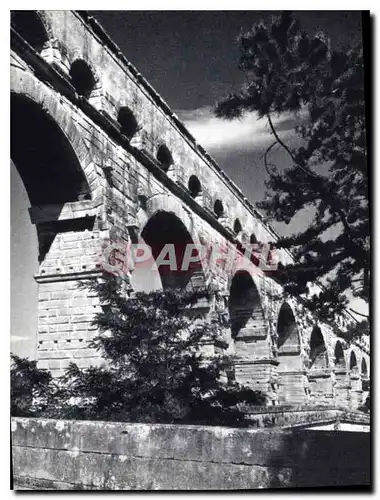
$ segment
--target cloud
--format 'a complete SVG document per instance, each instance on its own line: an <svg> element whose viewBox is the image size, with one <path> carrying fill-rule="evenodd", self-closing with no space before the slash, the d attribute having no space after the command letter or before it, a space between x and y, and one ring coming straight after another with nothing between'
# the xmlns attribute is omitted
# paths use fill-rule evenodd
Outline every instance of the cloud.
<svg viewBox="0 0 380 500"><path fill-rule="evenodd" d="M264 150L273 140L269 127L266 119L259 119L256 113L247 113L240 119L230 121L218 118L214 115L211 106L190 110L177 110L176 113L195 138L197 142L211 152L224 151L241 151L250 152ZM306 113L301 113L299 118L295 118L287 113L273 119L274 126L275 125L281 139L285 140L294 134L294 126L300 122Z"/></svg>
<svg viewBox="0 0 380 500"><path fill-rule="evenodd" d="M31 340L27 337L20 336L14 335L11 336L11 341L14 342L19 342L27 340Z"/></svg>

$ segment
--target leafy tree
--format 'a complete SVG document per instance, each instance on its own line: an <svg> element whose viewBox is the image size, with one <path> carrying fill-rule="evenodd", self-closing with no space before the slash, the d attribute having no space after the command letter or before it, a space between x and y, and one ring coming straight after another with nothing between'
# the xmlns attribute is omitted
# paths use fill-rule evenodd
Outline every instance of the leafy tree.
<svg viewBox="0 0 380 500"><path fill-rule="evenodd" d="M344 50L334 50L326 36L320 33L310 37L288 11L266 23L258 22L249 33L239 36L240 58L239 67L245 73L246 81L240 90L230 95L216 106L216 115L228 119L240 118L244 112L256 112L260 118L267 118L273 139L262 158L269 175L266 198L258 204L270 218L288 224L303 208L314 208L314 217L309 227L289 237L282 238L275 246L292 249L296 264L279 267L278 276L284 284L285 291L297 295L305 294L305 305L327 320L332 320L336 314L349 307L348 292L368 302L370 286L368 180L366 159L365 106L364 100L363 57L361 46L356 45ZM282 140L274 125L273 118L284 113L302 123L295 127L295 139L290 146ZM291 167L285 169L274 166L270 160L273 151L282 148L291 159ZM319 282L322 286L322 292L307 295L309 282ZM366 316L359 330L368 332L368 324Z"/></svg>
<svg viewBox="0 0 380 500"><path fill-rule="evenodd" d="M202 344L220 342L217 323L194 318L192 306L207 297L207 292L183 293L173 291L127 294L122 278L110 277L102 281L91 280L83 285L98 294L102 307L94 322L100 332L89 345L98 349L104 361L102 365L82 369L72 363L61 378L52 405L41 413L50 417L140 422L177 423L192 423L212 425L248 425L243 412L239 410L239 405L252 404L264 404L265 398L260 392L249 389L227 379L226 375L231 369L232 359L221 354L209 358L202 353Z"/></svg>

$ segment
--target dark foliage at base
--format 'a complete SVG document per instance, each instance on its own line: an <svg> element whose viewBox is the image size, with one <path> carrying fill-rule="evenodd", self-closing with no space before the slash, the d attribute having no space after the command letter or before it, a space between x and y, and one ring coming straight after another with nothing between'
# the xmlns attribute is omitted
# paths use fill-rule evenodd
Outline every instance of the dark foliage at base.
<svg viewBox="0 0 380 500"><path fill-rule="evenodd" d="M57 418L169 423L244 426L249 424L239 406L249 404L256 405L265 404L264 394L245 387L227 377L232 369L232 358L222 354L204 355L204 347L213 346L220 336L217 322L210 322L196 312L198 305L207 303L207 294L204 290L196 293L180 293L173 291L128 294L121 279L112 277L105 280L88 282L83 285L100 297L101 309L94 321L99 333L91 342L90 346L98 350L103 360L101 365L83 369L72 363L60 379L52 379L50 372L36 369L36 363L13 356L12 379L12 414L16 416L38 416Z"/></svg>

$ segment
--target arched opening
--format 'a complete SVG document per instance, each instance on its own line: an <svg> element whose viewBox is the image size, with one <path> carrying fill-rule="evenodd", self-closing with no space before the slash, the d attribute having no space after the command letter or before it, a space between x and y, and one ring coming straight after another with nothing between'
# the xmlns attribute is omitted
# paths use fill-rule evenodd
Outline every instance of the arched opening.
<svg viewBox="0 0 380 500"><path fill-rule="evenodd" d="M279 353L285 353L289 351L298 353L300 349L300 344L298 331L294 315L292 310L290 306L286 303L284 303L281 308L279 313L278 322L278 326L277 330L278 334L278 349Z"/></svg>
<svg viewBox="0 0 380 500"><path fill-rule="evenodd" d="M82 59L78 59L72 64L69 72L73 86L78 94L88 99L95 86L96 81L89 65Z"/></svg>
<svg viewBox="0 0 380 500"><path fill-rule="evenodd" d="M279 366L278 365L279 381L279 403L302 403L305 399L304 382L302 373L301 373L303 365L301 356L300 341L297 325L293 312L289 304L285 303L281 306L278 318L277 331L278 335L277 342Z"/></svg>
<svg viewBox="0 0 380 500"><path fill-rule="evenodd" d="M271 393L273 389L270 382L272 366L264 361L258 365L258 358L270 359L271 354L268 339L266 323L259 293L251 276L246 270L236 271L232 279L228 304L230 320L231 334L236 358L235 363L235 376L237 381L248 385L259 390L263 390L269 399L273 399Z"/></svg>
<svg viewBox="0 0 380 500"><path fill-rule="evenodd" d="M12 92L11 97L11 153L12 211L11 215L12 225L11 229L12 267L12 322L11 326L12 340L18 339L26 344L35 344L37 325L37 285L33 277L38 270L38 261L43 262L58 232L63 230L61 224L69 221L58 221L64 203L90 198L90 190L76 155L65 134L54 120L41 106L31 99ZM28 211L30 204L48 215L48 221L32 225Z"/></svg>
<svg viewBox="0 0 380 500"><path fill-rule="evenodd" d="M224 215L224 207L222 201L219 199L217 199L214 204L214 212L217 218L223 217Z"/></svg>
<svg viewBox="0 0 380 500"><path fill-rule="evenodd" d="M90 190L78 160L67 138L55 121L36 103L28 98L12 93L11 98L11 157L23 181L32 205L58 204L85 199L90 199Z"/></svg>
<svg viewBox="0 0 380 500"><path fill-rule="evenodd" d="M365 358L362 359L361 368L361 372L362 376L367 377L368 377L368 370L367 363L365 359Z"/></svg>
<svg viewBox="0 0 380 500"><path fill-rule="evenodd" d="M259 294L251 276L247 271L238 271L234 276L230 287L229 306L229 311L232 336L235 340L244 328L248 326L253 326L253 316L257 316L258 322L255 326L263 327L264 318Z"/></svg>
<svg viewBox="0 0 380 500"><path fill-rule="evenodd" d="M188 188L190 193L193 198L195 198L201 193L202 189L201 184L197 176L193 175L191 175L188 182Z"/></svg>
<svg viewBox="0 0 380 500"><path fill-rule="evenodd" d="M341 342L337 341L336 344L334 353L336 370L342 371L346 371L346 366L343 348Z"/></svg>
<svg viewBox="0 0 380 500"><path fill-rule="evenodd" d="M355 351L351 351L350 357L349 364L350 371L358 372L358 365L356 356L354 352Z"/></svg>
<svg viewBox="0 0 380 500"><path fill-rule="evenodd" d="M311 335L310 346L310 368L317 370L324 369L328 368L328 358L327 351L323 336L321 331L319 327L315 326L313 330Z"/></svg>
<svg viewBox="0 0 380 500"><path fill-rule="evenodd" d="M258 240L255 234L253 233L251 233L250 238L249 240L251 245L253 245L258 244Z"/></svg>
<svg viewBox="0 0 380 500"><path fill-rule="evenodd" d="M135 269L133 279L133 288L148 291L149 286L154 284L154 288L185 290L191 291L205 287L204 273L192 238L182 221L173 212L159 211L149 219L142 232L140 242L150 247L151 258L144 261ZM158 278L162 286L158 286ZM146 280L143 282L138 280Z"/></svg>
<svg viewBox="0 0 380 500"><path fill-rule="evenodd" d="M327 350L322 333L319 327L315 326L312 331L310 342L310 370L308 375L309 381L310 394L315 403L320 404L330 404L334 395L331 374L327 367L329 367Z"/></svg>
<svg viewBox="0 0 380 500"><path fill-rule="evenodd" d="M39 15L36 11L11 11L11 25L23 39L27 41L39 54L42 50L44 45L48 40L48 37L46 29Z"/></svg>
<svg viewBox="0 0 380 500"><path fill-rule="evenodd" d="M138 123L136 119L134 114L128 106L124 106L119 109L117 120L121 126L120 132L124 135L129 139L130 139L135 135L138 130Z"/></svg>
<svg viewBox="0 0 380 500"><path fill-rule="evenodd" d="M161 168L166 172L170 167L173 163L173 159L172 155L170 151L166 145L161 145L158 149L156 158L160 164Z"/></svg>
<svg viewBox="0 0 380 500"><path fill-rule="evenodd" d="M237 217L234 222L233 229L236 235L238 235L242 230L242 226L240 221Z"/></svg>

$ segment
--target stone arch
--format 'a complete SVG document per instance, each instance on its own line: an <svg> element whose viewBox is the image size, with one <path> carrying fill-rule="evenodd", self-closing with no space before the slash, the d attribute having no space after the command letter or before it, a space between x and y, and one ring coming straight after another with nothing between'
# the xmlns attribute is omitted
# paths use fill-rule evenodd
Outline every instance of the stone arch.
<svg viewBox="0 0 380 500"><path fill-rule="evenodd" d="M118 111L117 120L120 125L120 132L124 135L130 140L138 131L139 127L138 122L132 110L127 106L121 106Z"/></svg>
<svg viewBox="0 0 380 500"><path fill-rule="evenodd" d="M164 144L162 144L158 147L156 157L162 169L166 172L167 172L174 162L172 154L168 147Z"/></svg>
<svg viewBox="0 0 380 500"><path fill-rule="evenodd" d="M67 139L78 160L82 170L93 193L98 186L97 181L98 178L97 173L88 149L68 110L66 110L60 102L58 97L51 89L34 78L32 74L19 68L12 67L11 76L11 95L17 95L28 98L38 104L49 117L55 122Z"/></svg>
<svg viewBox="0 0 380 500"><path fill-rule="evenodd" d="M151 247L150 262L153 266L154 278L153 288L173 288L191 290L206 288L207 284L207 274L200 258L196 258L200 243L192 218L187 213L179 202L174 198L168 195L156 195L146 201L146 210L140 210L137 216L139 231L134 241ZM166 244L174 244L175 258L178 268L177 272L171 272L170 266L161 265L159 270L156 266L156 261ZM149 272L140 267L139 271L136 267L132 274L132 284L135 288L139 288L138 279L149 279ZM187 266L187 257L193 257ZM182 263L185 269L182 270ZM189 252L186 257L185 252ZM167 258L171 257L168 253Z"/></svg>
<svg viewBox="0 0 380 500"><path fill-rule="evenodd" d="M48 31L41 15L38 11L20 10L11 12L11 25L23 39L27 41L31 47L32 47L39 53L40 53L49 39Z"/></svg>
<svg viewBox="0 0 380 500"><path fill-rule="evenodd" d="M303 359L301 355L301 342L295 316L291 307L287 302L283 302L278 315L277 328L277 349L279 365L278 367L279 383L279 390L278 397L280 403L291 403L295 404L304 403L306 394L304 389L305 385Z"/></svg>
<svg viewBox="0 0 380 500"><path fill-rule="evenodd" d="M32 205L39 206L49 204L61 204L91 198L90 188L79 161L66 136L55 121L43 108L30 98L19 94L11 93L11 157L23 181Z"/></svg>
<svg viewBox="0 0 380 500"><path fill-rule="evenodd" d="M342 371L346 372L347 367L346 366L346 362L342 343L338 340L337 340L334 351L335 369L336 370Z"/></svg>
<svg viewBox="0 0 380 500"><path fill-rule="evenodd" d="M349 368L351 372L353 371L357 372L359 371L357 357L354 351L352 350L351 349L349 360Z"/></svg>
<svg viewBox="0 0 380 500"><path fill-rule="evenodd" d="M231 326L232 335L234 339L245 337L245 329L249 328L262 331L266 330L264 314L259 293L252 277L248 271L244 270L238 270L234 275L232 279L230 288L229 305L228 303Z"/></svg>
<svg viewBox="0 0 380 500"><path fill-rule="evenodd" d="M278 342L277 340L279 354L288 350L299 353L300 351L300 338L296 321L294 314L290 305L286 302L284 302L281 307L278 317L277 329L278 337Z"/></svg>
<svg viewBox="0 0 380 500"><path fill-rule="evenodd" d="M231 335L234 343L235 359L235 377L237 381L264 392L271 401L276 399L273 383L273 376L275 367L278 363L271 358L271 347L268 338L268 330L259 290L252 275L245 269L238 269L233 276L230 284L228 306L230 319Z"/></svg>
<svg viewBox="0 0 380 500"><path fill-rule="evenodd" d="M318 404L329 404L333 398L333 382L331 377L331 373L329 369L329 359L326 344L321 329L316 325L312 330L310 338L310 350L309 359L310 369L308 374L309 382L310 394L313 401Z"/></svg>
<svg viewBox="0 0 380 500"><path fill-rule="evenodd" d="M361 367L361 372L362 376L367 377L368 377L369 373L368 372L368 366L366 361L364 357L362 358Z"/></svg>
<svg viewBox="0 0 380 500"><path fill-rule="evenodd" d="M317 326L315 326L312 331L310 339L310 369L327 369L329 364L328 361L328 354L325 341L321 329Z"/></svg>
<svg viewBox="0 0 380 500"><path fill-rule="evenodd" d="M89 99L92 93L95 88L97 81L95 75L90 66L84 59L80 59L78 58L72 62L70 67L69 74L71 78L71 81L78 95L85 97L87 99Z"/></svg>
<svg viewBox="0 0 380 500"><path fill-rule="evenodd" d="M201 194L202 192L202 187L201 183L199 179L196 175L192 175L189 177L188 184L188 189L192 197L195 198Z"/></svg>

